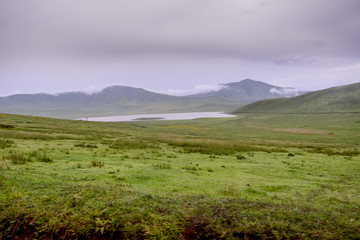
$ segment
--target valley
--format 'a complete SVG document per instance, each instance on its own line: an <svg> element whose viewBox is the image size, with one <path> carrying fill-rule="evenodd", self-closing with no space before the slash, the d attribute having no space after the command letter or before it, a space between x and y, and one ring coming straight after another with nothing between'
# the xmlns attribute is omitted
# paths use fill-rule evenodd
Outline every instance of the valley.
<svg viewBox="0 0 360 240"><path fill-rule="evenodd" d="M221 90L201 94L197 94L185 96L174 96L147 91L146 89L123 86L110 86L97 93L89 94L82 92L70 92L53 95L44 93L34 94L19 94L6 97L0 97L0 112L5 113L69 119L123 115L148 114L161 114L191 112L230 112L248 103L265 99L284 97L281 93L285 88L275 86L254 80L246 79L239 82L226 84L222 84ZM295 96L304 92L294 92Z"/></svg>

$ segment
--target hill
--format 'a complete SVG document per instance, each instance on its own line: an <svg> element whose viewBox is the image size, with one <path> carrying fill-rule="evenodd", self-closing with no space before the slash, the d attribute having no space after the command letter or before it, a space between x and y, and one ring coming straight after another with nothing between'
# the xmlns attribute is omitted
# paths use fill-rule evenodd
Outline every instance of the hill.
<svg viewBox="0 0 360 240"><path fill-rule="evenodd" d="M233 103L229 102L224 99L194 99L186 97L181 97L155 93L140 88L136 88L121 86L113 86L105 89L98 93L92 94L88 94L80 92L72 92L55 95L41 93L39 94L19 94L7 97L0 97L0 112L4 113L17 114L70 119L89 117L136 114L151 113L163 113L184 112L207 111L231 111L243 103Z"/></svg>
<svg viewBox="0 0 360 240"><path fill-rule="evenodd" d="M140 88L136 88L125 86L112 86L104 89L100 92L92 94L88 94L81 92L71 92L54 95L42 93L38 94L19 94L6 97L0 97L0 112L7 113L72 119L77 118L118 115L156 113L192 112L203 111L232 111L238 107L247 103L265 99L281 97L294 90L287 88L278 87L257 81L247 79L242 81L233 83L222 84L222 90L206 93L179 97L151 92Z"/></svg>
<svg viewBox="0 0 360 240"><path fill-rule="evenodd" d="M190 97L197 98L214 98L225 99L232 102L238 102L247 103L261 100L265 99L269 99L283 97L290 97L305 93L297 90L293 88L287 88L279 87L262 82L249 79L246 79L239 82L229 83L220 85L223 87L221 90L207 93L199 94Z"/></svg>
<svg viewBox="0 0 360 240"><path fill-rule="evenodd" d="M257 113L330 113L353 112L360 112L360 83L356 83L354 84L346 85L313 92L290 98L284 98L264 100L249 104L238 109L233 113L250 113L248 112Z"/></svg>

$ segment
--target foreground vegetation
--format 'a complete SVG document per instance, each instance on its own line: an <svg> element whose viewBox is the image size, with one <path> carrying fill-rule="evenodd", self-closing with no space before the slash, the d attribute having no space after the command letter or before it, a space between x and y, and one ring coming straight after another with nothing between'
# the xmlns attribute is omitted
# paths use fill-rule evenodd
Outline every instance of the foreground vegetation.
<svg viewBox="0 0 360 240"><path fill-rule="evenodd" d="M121 123L99 123L50 119L35 117L0 114L0 239L32 238L36 239L217 239L360 239L360 145L360 114L299 115L243 114L231 119L206 119L186 121L160 121Z"/></svg>

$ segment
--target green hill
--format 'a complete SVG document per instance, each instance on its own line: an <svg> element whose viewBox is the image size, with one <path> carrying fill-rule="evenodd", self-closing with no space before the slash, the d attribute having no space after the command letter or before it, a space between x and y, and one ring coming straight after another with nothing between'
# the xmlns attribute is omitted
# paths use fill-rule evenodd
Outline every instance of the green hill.
<svg viewBox="0 0 360 240"><path fill-rule="evenodd" d="M353 112L360 112L360 83L356 83L354 84L346 85L313 92L290 98L283 98L264 100L249 104L238 109L234 113L310 113L330 113Z"/></svg>

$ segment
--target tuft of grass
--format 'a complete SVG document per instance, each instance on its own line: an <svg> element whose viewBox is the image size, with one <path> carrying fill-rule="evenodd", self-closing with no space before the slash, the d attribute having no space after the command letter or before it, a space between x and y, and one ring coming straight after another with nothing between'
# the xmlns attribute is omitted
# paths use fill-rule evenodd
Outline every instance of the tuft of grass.
<svg viewBox="0 0 360 240"><path fill-rule="evenodd" d="M188 171L196 171L203 170L201 168L197 168L194 166L186 166L181 168Z"/></svg>
<svg viewBox="0 0 360 240"><path fill-rule="evenodd" d="M89 148L98 148L97 144L95 143L87 143L84 142L80 143L74 144L74 147Z"/></svg>
<svg viewBox="0 0 360 240"><path fill-rule="evenodd" d="M247 158L246 157L240 154L235 157L239 160L243 160Z"/></svg>
<svg viewBox="0 0 360 240"><path fill-rule="evenodd" d="M33 160L30 157L23 153L19 152L11 152L7 154L2 158L11 161L11 163L16 165L23 164L28 163L26 162L30 162Z"/></svg>
<svg viewBox="0 0 360 240"><path fill-rule="evenodd" d="M214 169L210 168L208 168L207 171L212 173L213 171L214 173Z"/></svg>
<svg viewBox="0 0 360 240"><path fill-rule="evenodd" d="M100 161L92 160L91 163L92 168L93 167L97 167L101 168L104 167L105 164L104 161Z"/></svg>
<svg viewBox="0 0 360 240"><path fill-rule="evenodd" d="M171 169L171 164L169 163L158 163L160 164L155 164L153 165L155 169Z"/></svg>
<svg viewBox="0 0 360 240"><path fill-rule="evenodd" d="M30 157L35 160L40 162L51 163L54 161L51 159L50 158L45 151L41 150L36 150L34 151L33 151L29 153L29 157Z"/></svg>
<svg viewBox="0 0 360 240"><path fill-rule="evenodd" d="M48 163L52 163L53 161L53 160L49 158L47 154L44 152L44 153L40 155L37 159L37 161L42 162Z"/></svg>
<svg viewBox="0 0 360 240"><path fill-rule="evenodd" d="M121 140L113 141L105 141L102 143L107 144L108 144L110 148L117 149L144 149L152 147L154 147L154 145L141 139L119 139Z"/></svg>
<svg viewBox="0 0 360 240"><path fill-rule="evenodd" d="M0 138L0 149L8 148L12 146L14 143L14 141L13 140L5 139Z"/></svg>
<svg viewBox="0 0 360 240"><path fill-rule="evenodd" d="M7 129L14 129L15 127L13 125L7 124L0 124L0 128Z"/></svg>
<svg viewBox="0 0 360 240"><path fill-rule="evenodd" d="M8 161L4 158L3 158L0 164L0 178L4 175L7 170L8 170L10 162Z"/></svg>

